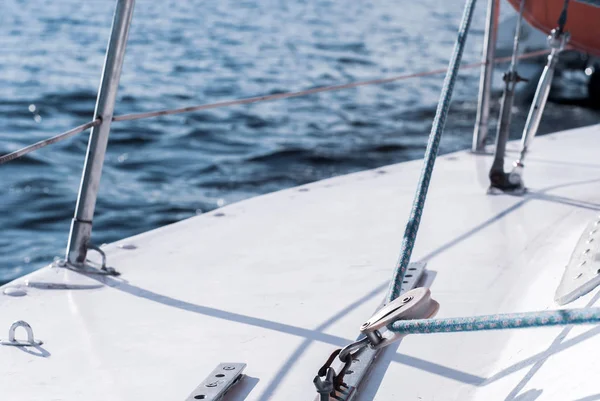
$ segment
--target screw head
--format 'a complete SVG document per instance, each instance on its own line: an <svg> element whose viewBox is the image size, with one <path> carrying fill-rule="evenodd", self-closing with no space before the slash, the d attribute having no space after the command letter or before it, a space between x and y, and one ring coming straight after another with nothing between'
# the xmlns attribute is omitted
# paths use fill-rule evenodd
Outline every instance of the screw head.
<svg viewBox="0 0 600 401"><path fill-rule="evenodd" d="M205 385L207 387L216 387L218 384L218 382L212 382Z"/></svg>

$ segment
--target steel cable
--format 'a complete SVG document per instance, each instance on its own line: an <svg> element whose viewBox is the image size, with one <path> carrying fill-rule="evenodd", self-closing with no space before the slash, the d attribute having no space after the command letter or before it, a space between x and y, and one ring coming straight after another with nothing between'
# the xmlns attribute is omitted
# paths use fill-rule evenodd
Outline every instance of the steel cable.
<svg viewBox="0 0 600 401"><path fill-rule="evenodd" d="M248 104L304 96L319 93L372 85L382 84L414 78L436 75L446 72L447 68L427 71L396 76L387 78L356 82L346 84L315 88L296 92L290 92L246 98L181 108L138 113L113 116L113 121L129 121L155 117L165 115L171 115L238 105ZM25 147L13 152L0 156L0 164L6 163L21 157L33 151L69 138L99 124L99 119L81 125L70 130L47 139ZM542 56L549 53L549 50L541 50L530 52L519 56L520 60ZM484 62L477 62L460 66L460 69L467 69L480 67ZM496 64L510 61L511 57L505 57L497 58L493 61Z"/></svg>
<svg viewBox="0 0 600 401"><path fill-rule="evenodd" d="M71 137L100 124L100 119L97 119L76 127L70 130L47 139L43 140L10 153L0 156L0 164L6 163L13 160L21 157L40 148L53 144Z"/></svg>
<svg viewBox="0 0 600 401"><path fill-rule="evenodd" d="M219 108L224 107L284 99L309 95L318 93L334 91L372 85L384 84L414 78L436 75L446 72L448 68L441 68L433 70L402 75L387 78L356 82L349 83L345 84L321 87L295 92L290 92L246 98L181 108L156 111L119 115L113 117L113 121L127 121L148 118L165 115L170 115ZM524 59L538 57L549 53L551 51L545 49L524 54L518 57ZM460 65L460 69L478 68L485 63L482 62ZM494 59L494 64L510 61L511 56Z"/></svg>

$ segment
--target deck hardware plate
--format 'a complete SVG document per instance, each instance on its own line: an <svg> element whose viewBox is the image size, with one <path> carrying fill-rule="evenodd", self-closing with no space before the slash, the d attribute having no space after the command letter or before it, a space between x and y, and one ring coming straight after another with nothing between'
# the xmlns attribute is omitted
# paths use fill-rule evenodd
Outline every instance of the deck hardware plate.
<svg viewBox="0 0 600 401"><path fill-rule="evenodd" d="M360 391L360 385L366 377L374 361L383 349L380 348L376 349L369 347L365 347L353 355L353 360L349 370L344 377L345 387L342 391L336 391L334 401L353 401ZM425 272L426 262L411 262L406 273L404 280L401 287L400 299L404 298L402 294L416 287ZM343 364L338 359L338 363L335 367L335 371L339 372ZM359 340L365 336L361 333L356 340ZM320 401L319 394L314 401ZM376 309L379 310L383 307L383 303Z"/></svg>
<svg viewBox="0 0 600 401"><path fill-rule="evenodd" d="M591 291L600 284L600 216L597 216L592 223L587 226L576 245L569 262L565 269L563 276L555 294L555 301L561 306L573 301Z"/></svg>
<svg viewBox="0 0 600 401"><path fill-rule="evenodd" d="M53 267L66 268L81 273L94 274L112 276L118 276L121 274L116 269L107 266L107 258L106 254L102 248L93 244L87 244L88 251L94 251L99 254L102 262L98 263L86 258L85 262L81 265L73 265L65 259L58 259L53 262Z"/></svg>
<svg viewBox="0 0 600 401"><path fill-rule="evenodd" d="M243 377L242 373L247 365L244 363L220 363L200 384L188 397L185 401L198 401L196 400L212 401L223 400L224 395Z"/></svg>

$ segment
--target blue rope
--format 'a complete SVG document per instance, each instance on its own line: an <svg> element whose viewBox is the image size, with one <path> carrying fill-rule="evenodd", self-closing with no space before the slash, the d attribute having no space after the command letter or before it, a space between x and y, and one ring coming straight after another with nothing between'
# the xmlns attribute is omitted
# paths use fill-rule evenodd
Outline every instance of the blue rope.
<svg viewBox="0 0 600 401"><path fill-rule="evenodd" d="M474 11L475 0L467 0L458 34L443 86L424 157L424 162L410 215L404 233L400 254L388 294L387 302L391 302L400 295L402 283L408 267L418 231L431 178L451 100L453 89L457 76L467 35ZM435 319L400 320L388 325L388 329L394 332L403 334L492 330L562 325L600 323L600 308L590 308L504 314L470 317ZM582 2L595 5L599 0L583 0Z"/></svg>
<svg viewBox="0 0 600 401"><path fill-rule="evenodd" d="M402 243L400 254L388 294L388 303L399 296L404 276L408 267L415 242L433 169L437 155L451 100L453 89L458 72L468 32L475 6L475 0L467 0L457 38L444 82L434 121L432 127L424 157L424 163L409 219L406 226Z"/></svg>
<svg viewBox="0 0 600 401"><path fill-rule="evenodd" d="M405 334L428 333L494 330L563 325L578 324L589 324L600 323L600 308L584 308L580 309L566 309L547 311L490 315L471 317L433 319L399 320L387 326L393 332Z"/></svg>

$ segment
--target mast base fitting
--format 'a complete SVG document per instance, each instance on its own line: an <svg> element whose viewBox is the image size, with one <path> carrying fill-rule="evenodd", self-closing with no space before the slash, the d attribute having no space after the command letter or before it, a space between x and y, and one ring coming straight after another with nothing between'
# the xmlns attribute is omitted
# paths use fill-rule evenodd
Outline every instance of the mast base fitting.
<svg viewBox="0 0 600 401"><path fill-rule="evenodd" d="M526 191L521 175L522 169L522 165L515 167L511 173L507 173L503 171L491 171L489 175L490 181L490 186L488 189L488 194L492 195L499 194L508 194L521 195L525 193Z"/></svg>

